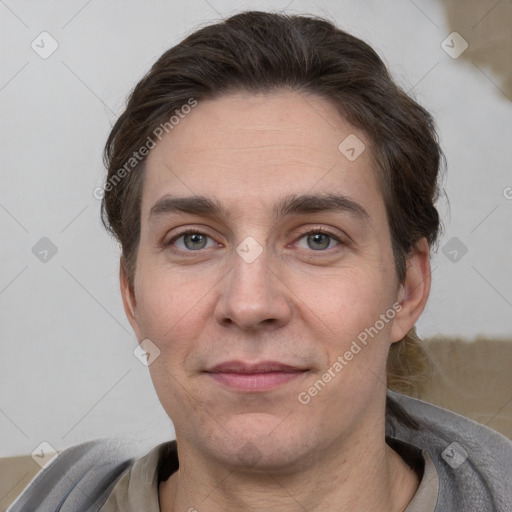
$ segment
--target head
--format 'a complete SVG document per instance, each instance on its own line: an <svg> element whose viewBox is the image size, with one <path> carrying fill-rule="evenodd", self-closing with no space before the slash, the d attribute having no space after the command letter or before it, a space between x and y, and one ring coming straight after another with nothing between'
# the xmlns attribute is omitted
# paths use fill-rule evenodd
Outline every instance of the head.
<svg viewBox="0 0 512 512"><path fill-rule="evenodd" d="M431 116L393 82L383 62L366 43L320 19L248 11L197 31L162 55L133 91L105 146L108 175L102 207L104 224L121 243L121 285L126 312L139 341L150 339L161 353L149 367L158 396L180 435L202 450L230 460L250 441L265 464L285 462L316 445L326 448L334 439L385 418L383 412L389 350L414 344L414 325L424 307L430 289L429 254L439 235L440 223L435 205L442 154ZM218 382L211 372L215 365L234 359L248 361L275 360L304 371L271 392L244 393Z"/></svg>

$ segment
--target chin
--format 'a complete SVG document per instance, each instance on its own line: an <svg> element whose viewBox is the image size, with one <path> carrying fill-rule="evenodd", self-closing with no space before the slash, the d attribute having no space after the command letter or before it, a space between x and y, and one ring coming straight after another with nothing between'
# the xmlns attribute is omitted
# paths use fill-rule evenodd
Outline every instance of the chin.
<svg viewBox="0 0 512 512"><path fill-rule="evenodd" d="M223 465L238 470L259 471L297 471L297 465L311 458L308 454L308 442L304 439L310 429L306 429L302 432L297 422L288 422L284 417L279 417L265 413L247 413L234 416L224 423L225 430L218 429L215 435L206 436L209 441L208 446L204 448Z"/></svg>

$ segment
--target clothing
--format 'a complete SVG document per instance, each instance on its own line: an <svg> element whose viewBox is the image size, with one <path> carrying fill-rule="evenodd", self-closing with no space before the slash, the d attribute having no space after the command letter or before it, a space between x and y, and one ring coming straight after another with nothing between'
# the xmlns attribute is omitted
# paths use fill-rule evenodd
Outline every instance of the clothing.
<svg viewBox="0 0 512 512"><path fill-rule="evenodd" d="M423 466L420 487L405 512L512 512L512 442L496 432L461 416L419 400L388 391L388 399L399 405L420 425L419 430L405 425L392 416L387 417L386 441L413 467ZM7 512L49 511L72 512L113 512L119 510L123 512L158 512L158 481L167 479L170 474L179 468L175 441L162 444L137 461L130 457L128 448L110 440L99 440L72 447L62 452L51 465L37 476ZM197 504L197 510L205 509Z"/></svg>
<svg viewBox="0 0 512 512"><path fill-rule="evenodd" d="M438 499L439 485L439 478L434 464L427 450L423 450L422 455L424 459L424 473L419 487L412 500L409 504L404 512L434 512L436 509L436 504Z"/></svg>
<svg viewBox="0 0 512 512"><path fill-rule="evenodd" d="M175 441L160 444L145 456L136 461L132 467L121 477L100 512L116 512L120 511L127 512L159 512L158 491L159 480L166 480L166 478L159 478L158 467L166 473L172 474L179 467ZM420 485L412 501L404 512L434 512L436 503L439 483L435 467L429 454L425 450L424 454L420 453L421 466L424 470ZM203 510L205 507L198 503L192 503L191 509Z"/></svg>

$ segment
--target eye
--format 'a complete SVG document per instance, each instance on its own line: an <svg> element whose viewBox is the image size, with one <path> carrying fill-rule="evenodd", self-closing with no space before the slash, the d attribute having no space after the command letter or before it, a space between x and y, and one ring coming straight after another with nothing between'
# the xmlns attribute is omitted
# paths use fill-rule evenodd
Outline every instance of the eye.
<svg viewBox="0 0 512 512"><path fill-rule="evenodd" d="M208 235L198 230L189 230L173 237L166 245L172 246L173 248L183 252L195 252L215 246L216 242ZM315 229L302 234L297 243L302 248L317 251L324 251L338 246L343 244L342 240L335 234L322 229Z"/></svg>
<svg viewBox="0 0 512 512"><path fill-rule="evenodd" d="M311 249L317 251L321 251L335 247L343 243L342 242L339 237L327 231L317 229L303 234L299 240L299 242L305 239L305 247L303 243L302 248Z"/></svg>
<svg viewBox="0 0 512 512"><path fill-rule="evenodd" d="M198 231L193 230L189 230L174 237L169 241L168 245L172 245L178 249L185 251L195 251L215 246L215 242L206 234ZM210 242L207 242L209 238Z"/></svg>

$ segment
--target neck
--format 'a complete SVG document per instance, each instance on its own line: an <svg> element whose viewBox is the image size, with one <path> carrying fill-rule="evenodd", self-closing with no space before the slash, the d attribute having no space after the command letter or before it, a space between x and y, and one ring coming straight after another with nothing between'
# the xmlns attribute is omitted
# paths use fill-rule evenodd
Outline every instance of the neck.
<svg viewBox="0 0 512 512"><path fill-rule="evenodd" d="M367 436L360 435L339 441L325 450L316 450L306 464L297 464L295 471L274 469L270 471L260 470L235 470L212 465L201 459L201 455L180 447L180 469L166 481L161 483L159 491L161 512L177 512L178 510L220 512L227 510L242 510L288 512L300 510L315 512L330 510L341 512L357 510L363 512L402 512L414 496L419 484L418 475L385 442L384 435L370 442Z"/></svg>

